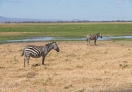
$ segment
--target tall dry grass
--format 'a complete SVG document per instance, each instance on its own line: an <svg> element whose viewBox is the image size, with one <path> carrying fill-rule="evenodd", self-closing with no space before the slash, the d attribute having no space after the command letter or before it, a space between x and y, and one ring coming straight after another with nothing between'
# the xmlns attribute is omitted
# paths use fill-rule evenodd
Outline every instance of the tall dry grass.
<svg viewBox="0 0 132 92"><path fill-rule="evenodd" d="M44 45L49 42L22 43L18 43L2 44L0 46L0 84L1 82L0 88L0 92L109 92L114 91L112 92L123 91L130 91L132 88L132 45L131 41L118 41L114 42L110 41L99 41L97 42L98 46L92 46L94 45L88 46L87 47L86 42L80 41L66 41L64 42L57 42L58 45L60 49L59 53L53 50L48 54L45 60L45 66L41 65L41 58L31 58L30 61L30 65L25 67L23 67L23 57L21 57L21 54L24 47L26 45L32 44L37 45Z"/></svg>

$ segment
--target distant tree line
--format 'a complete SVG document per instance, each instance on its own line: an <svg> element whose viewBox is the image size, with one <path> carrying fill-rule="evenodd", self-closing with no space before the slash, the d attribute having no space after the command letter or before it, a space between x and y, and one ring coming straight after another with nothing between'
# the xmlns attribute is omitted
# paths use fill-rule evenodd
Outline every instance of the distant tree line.
<svg viewBox="0 0 132 92"><path fill-rule="evenodd" d="M94 21L84 20L81 20L77 21L19 21L15 22L17 21L13 21L1 22L4 23L8 24L11 23L82 23L89 22L87 23L94 22L132 22L132 20L126 20L128 21L124 20L118 20L104 21Z"/></svg>

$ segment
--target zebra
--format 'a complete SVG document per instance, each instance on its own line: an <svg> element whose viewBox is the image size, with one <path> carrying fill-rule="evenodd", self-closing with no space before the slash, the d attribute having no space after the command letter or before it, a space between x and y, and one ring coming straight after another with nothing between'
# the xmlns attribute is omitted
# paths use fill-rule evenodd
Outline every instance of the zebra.
<svg viewBox="0 0 132 92"><path fill-rule="evenodd" d="M89 34L86 36L87 46L89 44L90 46L90 40L94 40L94 45L96 45L96 41L98 37L102 38L102 34L100 33L96 33L98 34Z"/></svg>
<svg viewBox="0 0 132 92"><path fill-rule="evenodd" d="M26 60L28 65L29 65L29 61L30 57L37 58L42 57L42 65L44 65L44 61L47 54L53 49L57 51L58 53L60 51L58 45L57 46L56 42L51 42L53 43L49 43L44 46L37 46L33 45L25 46L25 48L23 50L22 56L24 56L24 68L25 66L25 65Z"/></svg>

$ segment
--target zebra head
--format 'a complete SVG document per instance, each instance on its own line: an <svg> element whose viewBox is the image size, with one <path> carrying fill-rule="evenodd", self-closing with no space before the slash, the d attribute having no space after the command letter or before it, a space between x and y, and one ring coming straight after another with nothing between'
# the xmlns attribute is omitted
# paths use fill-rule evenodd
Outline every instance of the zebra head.
<svg viewBox="0 0 132 92"><path fill-rule="evenodd" d="M53 42L52 44L54 51L55 49L58 53L59 52L59 48L57 44L55 43L57 42Z"/></svg>
<svg viewBox="0 0 132 92"><path fill-rule="evenodd" d="M100 33L98 33L98 37L102 38L102 34Z"/></svg>

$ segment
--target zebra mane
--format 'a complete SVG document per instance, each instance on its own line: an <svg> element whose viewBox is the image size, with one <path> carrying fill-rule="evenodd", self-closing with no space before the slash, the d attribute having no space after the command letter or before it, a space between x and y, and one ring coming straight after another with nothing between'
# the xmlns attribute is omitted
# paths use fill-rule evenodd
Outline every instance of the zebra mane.
<svg viewBox="0 0 132 92"><path fill-rule="evenodd" d="M53 43L49 43L44 46L48 46L48 47L52 44L56 42L51 42Z"/></svg>
<svg viewBox="0 0 132 92"><path fill-rule="evenodd" d="M48 53L51 49L52 51L52 44L56 42L51 42L53 43L49 43L45 45L47 50L48 50Z"/></svg>
<svg viewBox="0 0 132 92"><path fill-rule="evenodd" d="M51 45L52 44L56 42L51 42L53 43L49 43L44 46L47 46L49 48Z"/></svg>

